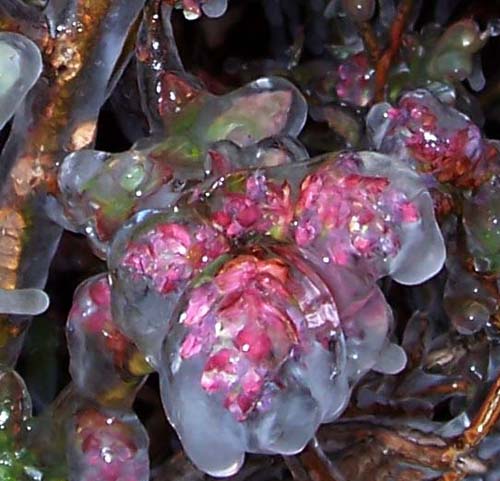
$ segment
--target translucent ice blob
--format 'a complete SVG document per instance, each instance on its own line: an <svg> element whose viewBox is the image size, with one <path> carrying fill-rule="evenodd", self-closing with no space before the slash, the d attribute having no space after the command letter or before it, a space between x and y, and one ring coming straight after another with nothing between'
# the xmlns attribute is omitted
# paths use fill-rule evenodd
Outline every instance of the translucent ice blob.
<svg viewBox="0 0 500 481"><path fill-rule="evenodd" d="M40 52L37 46L31 40L19 34L2 32L0 34L0 129L2 129L6 123L12 116L28 92L34 84L40 75L42 70L42 60Z"/></svg>
<svg viewBox="0 0 500 481"><path fill-rule="evenodd" d="M336 305L328 289L319 278L296 253L283 251L282 256L256 247L232 258L214 273L194 285L186 294L165 342L160 373L163 401L170 420L178 432L187 454L199 468L212 475L226 476L236 472L242 464L245 452L293 454L303 449L321 423L336 418L345 406L350 394L345 369L345 349Z"/></svg>

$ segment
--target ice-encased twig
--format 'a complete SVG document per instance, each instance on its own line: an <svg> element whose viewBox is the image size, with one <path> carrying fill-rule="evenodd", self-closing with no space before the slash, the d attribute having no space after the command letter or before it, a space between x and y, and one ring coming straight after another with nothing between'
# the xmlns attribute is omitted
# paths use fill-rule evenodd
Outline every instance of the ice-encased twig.
<svg viewBox="0 0 500 481"><path fill-rule="evenodd" d="M0 287L7 289L30 287L41 288L45 284L49 265L60 235L61 230L47 219L40 207L40 200L46 192L55 192L57 167L64 153L91 146L94 140L97 116L106 96L106 89L129 29L144 4L144 0L97 0L91 3L80 0L74 0L63 9L52 9L59 14L49 19L54 36L48 39L43 51L45 70L42 77L15 116L12 132L3 152L0 173L2 181L2 200L0 204L0 230L4 233L0 238ZM19 337L24 329L13 329L17 321L3 317L0 328L7 331L7 337ZM8 364L16 360L18 348L10 352L5 348L1 355Z"/></svg>

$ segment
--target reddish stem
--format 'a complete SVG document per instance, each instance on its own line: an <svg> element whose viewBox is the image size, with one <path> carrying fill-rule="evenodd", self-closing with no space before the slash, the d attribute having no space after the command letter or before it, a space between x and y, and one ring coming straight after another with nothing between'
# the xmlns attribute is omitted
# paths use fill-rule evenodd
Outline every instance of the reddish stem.
<svg viewBox="0 0 500 481"><path fill-rule="evenodd" d="M404 31L413 6L413 0L402 0L398 7L397 13L390 31L390 42L388 47L378 62L376 67L375 78L375 99L377 102L384 100L384 94L388 76L391 66L400 48Z"/></svg>

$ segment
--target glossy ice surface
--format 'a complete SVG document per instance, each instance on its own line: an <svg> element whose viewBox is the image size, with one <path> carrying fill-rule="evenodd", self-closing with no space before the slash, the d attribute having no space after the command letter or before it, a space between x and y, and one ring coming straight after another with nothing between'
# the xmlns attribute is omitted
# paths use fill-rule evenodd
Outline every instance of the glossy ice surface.
<svg viewBox="0 0 500 481"><path fill-rule="evenodd" d="M37 46L29 39L19 34L0 32L0 128L1 130L15 112L25 97L40 75L42 68L42 60L40 52Z"/></svg>

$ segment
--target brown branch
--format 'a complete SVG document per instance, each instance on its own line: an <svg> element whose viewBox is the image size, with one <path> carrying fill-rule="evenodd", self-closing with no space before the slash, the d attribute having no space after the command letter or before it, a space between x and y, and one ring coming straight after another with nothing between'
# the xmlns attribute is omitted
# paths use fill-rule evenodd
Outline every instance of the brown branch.
<svg viewBox="0 0 500 481"><path fill-rule="evenodd" d="M393 62L398 53L401 44L404 31L413 6L413 0L402 0L398 7L397 13L390 30L390 41L389 46L377 63L375 75L375 99L377 102L383 100L389 72Z"/></svg>
<svg viewBox="0 0 500 481"><path fill-rule="evenodd" d="M310 478L314 481L339 481L331 463L327 458L316 438L313 439L299 456L302 463L308 473Z"/></svg>
<svg viewBox="0 0 500 481"><path fill-rule="evenodd" d="M142 0L127 1L123 0L71 0L67 17L54 19L58 26L54 37L48 37L46 25L26 31L42 48L44 63L43 78L37 83L14 122L11 135L4 149L0 176L3 183L0 205L0 270L0 287L7 289L23 287L43 287L51 260L61 231L44 216L39 199L47 192L56 193L58 166L66 153L91 146L94 140L98 113L106 97L106 89L116 60L110 52L110 40L113 46L120 47L120 39L124 40L128 29L142 6ZM3 348L0 352L0 359L9 365L15 360L24 329L18 321L2 315L0 321L0 336ZM16 20L4 8L2 27L15 29Z"/></svg>
<svg viewBox="0 0 500 481"><path fill-rule="evenodd" d="M307 472L305 468L297 456L282 456L283 460L287 467L294 481L312 481Z"/></svg>
<svg viewBox="0 0 500 481"><path fill-rule="evenodd" d="M321 429L318 434L318 438L324 449L328 451L328 447L331 442L342 440L350 442L360 442L370 440L375 442L389 451L398 455L409 462L419 465L441 470L449 469L449 465L443 456L447 448L446 442L439 437L425 434L415 430L400 431L365 422L350 421L327 427L329 429Z"/></svg>
<svg viewBox="0 0 500 481"><path fill-rule="evenodd" d="M481 407L468 428L457 438L454 441L444 454L444 459L454 468L442 476L442 481L458 481L463 479L466 474L463 470L457 467L461 460L487 436L500 418L500 376L491 387Z"/></svg>
<svg viewBox="0 0 500 481"><path fill-rule="evenodd" d="M378 39L374 30L370 22L361 22L357 24L359 32L361 36L363 43L373 65L377 65L381 54L381 48L379 44Z"/></svg>
<svg viewBox="0 0 500 481"><path fill-rule="evenodd" d="M478 446L490 432L500 418L500 376L491 387L481 407L475 416L469 428L465 429L462 434L450 442L438 437L412 430L403 432L368 423L350 421L320 430L319 439L326 450L331 441L358 442L375 441L389 451L399 456L406 461L414 464L438 470L445 472L439 481L460 481L471 474L486 472L486 467L482 462L470 454L472 450Z"/></svg>

